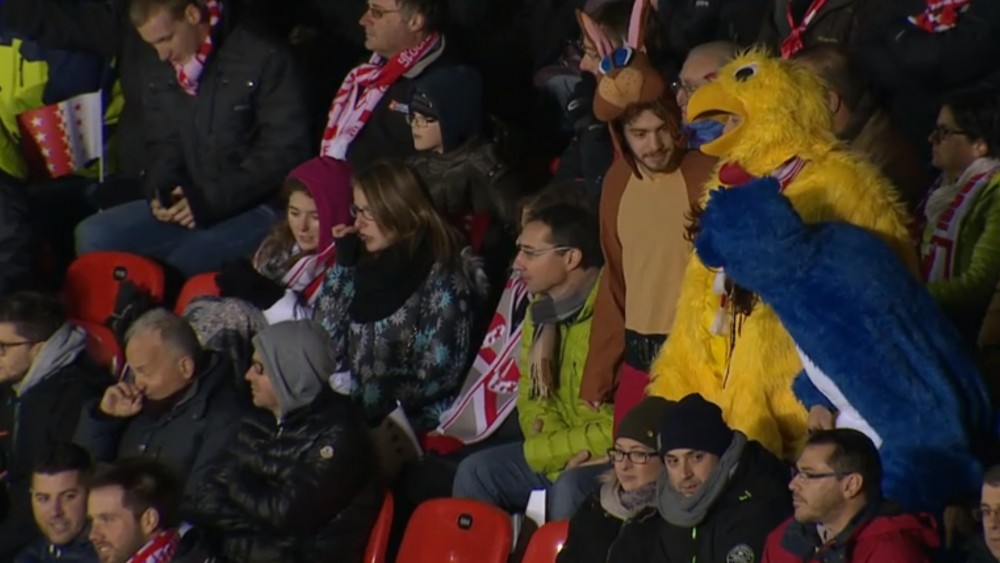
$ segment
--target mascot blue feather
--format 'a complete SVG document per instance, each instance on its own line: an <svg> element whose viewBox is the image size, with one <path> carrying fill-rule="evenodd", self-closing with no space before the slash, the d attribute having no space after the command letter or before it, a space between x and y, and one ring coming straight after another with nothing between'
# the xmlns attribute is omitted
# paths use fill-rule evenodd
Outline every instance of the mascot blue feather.
<svg viewBox="0 0 1000 563"><path fill-rule="evenodd" d="M939 512L949 503L979 491L982 468L972 452L973 444L988 433L990 410L986 388L955 331L920 284L879 237L847 223L804 224L773 178L764 178L739 187L713 192L704 210L694 244L699 257L708 267L722 267L734 282L750 290L772 307L793 339L805 366L792 385L797 397L808 408L820 404L838 410L837 426L861 429L878 444L884 470L883 493L907 509Z"/></svg>

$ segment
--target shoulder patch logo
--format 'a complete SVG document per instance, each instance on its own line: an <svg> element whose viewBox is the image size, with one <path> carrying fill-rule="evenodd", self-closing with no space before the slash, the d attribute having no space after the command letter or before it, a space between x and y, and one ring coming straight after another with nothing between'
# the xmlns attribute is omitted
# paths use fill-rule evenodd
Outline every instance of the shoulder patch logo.
<svg viewBox="0 0 1000 563"><path fill-rule="evenodd" d="M726 557L726 563L755 563L755 555L751 547L746 544L739 544L729 551Z"/></svg>
<svg viewBox="0 0 1000 563"><path fill-rule="evenodd" d="M334 450L332 446L327 445L320 448L319 454L322 459L331 459L334 454Z"/></svg>

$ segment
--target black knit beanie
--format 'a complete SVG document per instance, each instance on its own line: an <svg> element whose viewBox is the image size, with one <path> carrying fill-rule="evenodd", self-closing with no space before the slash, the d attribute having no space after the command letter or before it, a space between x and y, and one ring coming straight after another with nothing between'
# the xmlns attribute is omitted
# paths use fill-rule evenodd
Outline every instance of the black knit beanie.
<svg viewBox="0 0 1000 563"><path fill-rule="evenodd" d="M700 394L690 394L678 402L668 406L660 420L659 433L659 451L661 456L672 450L679 449L688 449L707 452L721 457L728 448L733 438L733 430L724 422L720 407L707 401Z"/></svg>
<svg viewBox="0 0 1000 563"><path fill-rule="evenodd" d="M654 450L658 448L657 439L660 421L667 407L673 403L661 397L650 396L645 398L626 413L619 423L615 433L615 439L626 438L634 440Z"/></svg>
<svg viewBox="0 0 1000 563"><path fill-rule="evenodd" d="M443 150L447 153L480 134L483 126L482 89L482 79L478 72L470 66L454 65L432 70L415 80L412 96L409 102L409 111L419 113L437 120L441 127Z"/></svg>

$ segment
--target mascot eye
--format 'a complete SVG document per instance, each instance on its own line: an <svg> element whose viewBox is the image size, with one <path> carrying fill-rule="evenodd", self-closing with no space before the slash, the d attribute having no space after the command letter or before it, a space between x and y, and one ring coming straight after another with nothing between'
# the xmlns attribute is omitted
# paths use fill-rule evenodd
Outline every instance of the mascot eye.
<svg viewBox="0 0 1000 563"><path fill-rule="evenodd" d="M744 82L746 81L756 74L757 68L757 64L749 64L739 68L734 72L734 76L737 81Z"/></svg>

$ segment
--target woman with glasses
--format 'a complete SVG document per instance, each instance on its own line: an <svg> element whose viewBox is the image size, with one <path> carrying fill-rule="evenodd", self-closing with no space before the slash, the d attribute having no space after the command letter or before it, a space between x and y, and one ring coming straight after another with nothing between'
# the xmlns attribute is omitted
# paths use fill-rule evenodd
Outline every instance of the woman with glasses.
<svg viewBox="0 0 1000 563"><path fill-rule="evenodd" d="M603 486L577 512L570 521L567 539L556 563L603 563L616 561L615 550L616 546L635 541L642 536L635 533L641 527L655 526L659 518L656 508L656 482L664 473L664 465L657 452L658 423L669 402L661 397L647 397L626 414L617 428L613 447L607 451L613 468L603 476Z"/></svg>
<svg viewBox="0 0 1000 563"><path fill-rule="evenodd" d="M920 248L924 278L935 300L971 343L979 330L1000 275L1000 168L1000 92L985 89L955 91L944 97L935 128L930 137L933 155L932 163L941 173L940 179L930 192L923 207L924 224Z"/></svg>
<svg viewBox="0 0 1000 563"><path fill-rule="evenodd" d="M318 302L318 318L329 333L337 362L336 387L359 402L371 426L377 426L400 405L416 432L436 429L441 413L450 406L465 374L472 349L470 335L483 273L469 252L464 251L460 235L441 217L411 170L399 163L378 161L353 178L353 224L339 224L333 230L338 250L337 264L327 273Z"/></svg>

